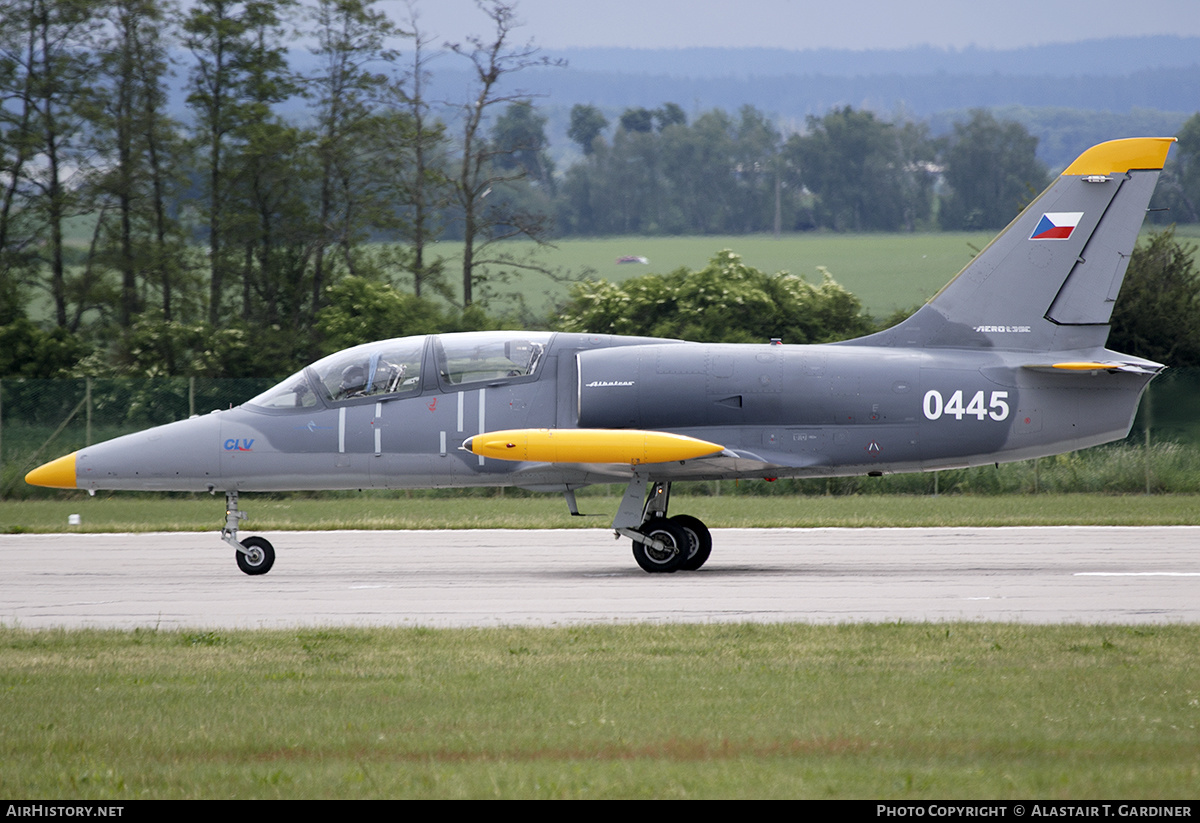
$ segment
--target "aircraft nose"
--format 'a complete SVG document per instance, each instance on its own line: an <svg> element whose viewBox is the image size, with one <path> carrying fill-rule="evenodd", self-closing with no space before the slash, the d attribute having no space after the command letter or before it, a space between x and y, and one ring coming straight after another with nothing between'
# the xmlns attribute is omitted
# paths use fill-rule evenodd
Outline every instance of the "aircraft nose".
<svg viewBox="0 0 1200 823"><path fill-rule="evenodd" d="M25 477L25 482L32 485L51 488L72 489L77 488L76 475L76 459L77 451L52 461L32 470Z"/></svg>

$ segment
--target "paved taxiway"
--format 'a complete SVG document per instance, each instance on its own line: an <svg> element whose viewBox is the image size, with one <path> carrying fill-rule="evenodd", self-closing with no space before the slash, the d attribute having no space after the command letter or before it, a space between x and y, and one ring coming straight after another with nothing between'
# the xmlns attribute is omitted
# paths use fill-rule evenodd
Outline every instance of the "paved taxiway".
<svg viewBox="0 0 1200 823"><path fill-rule="evenodd" d="M615 541L608 530L271 532L279 559L270 574L250 578L236 569L232 552L214 533L117 535L0 535L0 624L23 627L281 627L299 625L408 625L435 626L556 625L586 622L804 621L808 622L989 620L1031 622L1179 623L1200 621L1200 527L715 530L713 559L699 572L649 576L635 566L627 540Z"/></svg>

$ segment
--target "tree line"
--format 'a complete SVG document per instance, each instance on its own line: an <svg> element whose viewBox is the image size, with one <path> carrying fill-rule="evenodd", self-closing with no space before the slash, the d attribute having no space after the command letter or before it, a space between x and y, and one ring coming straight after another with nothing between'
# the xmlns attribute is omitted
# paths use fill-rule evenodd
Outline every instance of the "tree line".
<svg viewBox="0 0 1200 823"><path fill-rule="evenodd" d="M580 155L565 171L554 168L544 114L519 88L520 72L554 64L517 36L517 8L504 0L478 0L487 31L442 43L423 30L415 0L397 22L370 0L198 0L184 6L161 0L0 0L0 337L9 373L45 375L66 368L93 373L232 375L282 373L355 338L495 326L482 308L494 279L512 272L545 269L530 251L556 237L573 235L780 232L820 228L841 231L1001 228L1049 179L1035 156L1036 140L1019 125L977 110L939 139L923 123L887 121L868 111L839 107L790 134L753 107L688 116L678 104L626 109L614 123L594 105L573 106L568 134ZM1186 124L1162 189L1174 217L1195 219L1200 187L1199 114ZM472 80L458 100L431 99L427 91L438 60L468 67ZM302 31L312 58L304 72L294 70L288 49ZM183 84L188 117L175 120L168 105L173 77ZM451 239L461 244L454 264L430 254L431 243ZM282 103L300 100L304 114L285 117ZM523 236L535 244L504 243Z"/></svg>
<svg viewBox="0 0 1200 823"><path fill-rule="evenodd" d="M346 278L407 281L416 295L451 294L445 261L428 259L427 246L444 235L462 242L461 302L457 316L443 310L442 322L459 328L489 321L470 309L491 268L525 264L498 241L518 236L545 237L548 218L489 195L523 176L504 160L519 148L498 146L490 134L504 107L525 102L508 75L549 62L514 36L518 23L512 3L479 0L488 31L434 46L413 3L399 24L368 0L197 0L184 6L156 0L0 0L0 327L13 348L39 348L63 363L93 348L103 349L89 368L112 366L171 374L197 371L275 373L322 351L316 330L336 285ZM423 93L436 51L470 66L475 79L459 101L430 101ZM287 49L303 32L314 68L302 73L291 68ZM183 123L170 116L171 78L182 79L188 115ZM281 114L281 103L303 100L304 114L290 119ZM45 307L52 331L25 319Z"/></svg>
<svg viewBox="0 0 1200 823"><path fill-rule="evenodd" d="M997 119L989 110L975 110L954 124L948 134L934 138L927 124L909 121L889 122L871 112L846 106L807 119L804 129L786 136L765 114L747 105L734 116L716 109L689 121L680 106L669 102L657 109L629 108L612 124L597 107L582 104L572 107L568 136L577 143L584 159L566 170L556 191L557 227L564 234L729 234L820 229L848 231L999 230L1050 183L1049 172L1036 156L1038 140L1018 122ZM1152 204L1151 220L1162 223L1200 223L1200 120L1199 113L1184 123Z"/></svg>

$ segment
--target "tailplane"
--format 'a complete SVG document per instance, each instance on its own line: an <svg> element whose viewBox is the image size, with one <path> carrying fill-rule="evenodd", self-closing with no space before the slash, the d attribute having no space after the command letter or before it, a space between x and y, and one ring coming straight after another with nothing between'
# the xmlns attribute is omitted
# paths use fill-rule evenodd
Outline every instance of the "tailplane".
<svg viewBox="0 0 1200 823"><path fill-rule="evenodd" d="M1149 202L1173 138L1135 138L1102 143L1084 152L962 271L929 302L900 325L855 343L898 346L989 348L1035 351L1060 351L1102 348L1107 338L1111 314Z"/></svg>

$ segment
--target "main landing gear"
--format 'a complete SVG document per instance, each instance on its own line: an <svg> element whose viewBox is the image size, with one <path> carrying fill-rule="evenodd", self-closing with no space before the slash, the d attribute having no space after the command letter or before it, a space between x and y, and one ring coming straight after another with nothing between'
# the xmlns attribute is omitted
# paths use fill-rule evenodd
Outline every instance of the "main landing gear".
<svg viewBox="0 0 1200 823"><path fill-rule="evenodd" d="M648 482L646 478L636 475L628 486L613 523L616 534L632 538L634 559L642 569L650 573L660 573L699 569L709 558L712 548L711 533L702 521L690 515L667 516L670 488L670 482L654 482L642 504Z"/></svg>
<svg viewBox="0 0 1200 823"><path fill-rule="evenodd" d="M238 510L238 491L226 491L227 508L225 524L221 532L221 539L236 549L236 561L240 570L249 575L265 575L272 567L275 560L275 552L271 543L264 538L256 536L249 537L239 542L237 536L239 520L246 518L246 513Z"/></svg>

